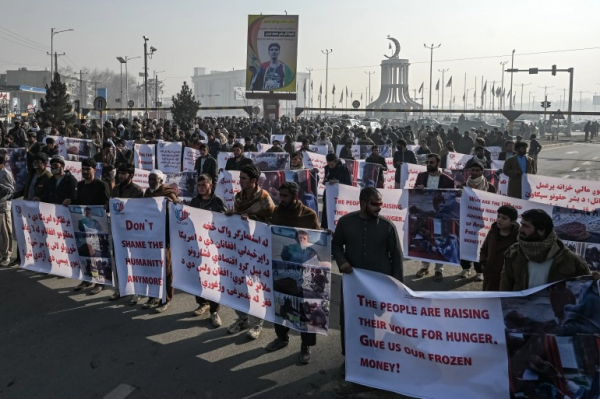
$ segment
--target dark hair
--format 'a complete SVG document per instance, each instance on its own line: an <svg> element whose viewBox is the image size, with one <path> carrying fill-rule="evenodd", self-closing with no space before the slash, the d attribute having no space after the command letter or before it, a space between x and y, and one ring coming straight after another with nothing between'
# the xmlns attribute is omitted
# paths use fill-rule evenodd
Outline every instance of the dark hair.
<svg viewBox="0 0 600 399"><path fill-rule="evenodd" d="M398 139L396 143L396 144L400 144L404 146L405 148L407 145L407 144L406 140L402 139Z"/></svg>
<svg viewBox="0 0 600 399"><path fill-rule="evenodd" d="M373 145L371 148L371 150L378 149L380 148L376 145Z"/></svg>
<svg viewBox="0 0 600 399"><path fill-rule="evenodd" d="M199 145L199 150L205 149L207 148L206 144L202 143Z"/></svg>
<svg viewBox="0 0 600 399"><path fill-rule="evenodd" d="M485 169L483 164L480 162L473 162L470 166L470 168L477 167L481 169L482 170L484 170Z"/></svg>
<svg viewBox="0 0 600 399"><path fill-rule="evenodd" d="M295 152L291 155L291 159L292 158L298 157L303 158L303 156L302 152Z"/></svg>
<svg viewBox="0 0 600 399"><path fill-rule="evenodd" d="M135 166L132 164L123 164L119 166L117 170L118 173L122 173L121 172L130 174L133 176L135 173Z"/></svg>
<svg viewBox="0 0 600 399"><path fill-rule="evenodd" d="M39 161L43 163L43 164L47 164L49 159L47 154L43 153L38 153L33 159L33 161Z"/></svg>
<svg viewBox="0 0 600 399"><path fill-rule="evenodd" d="M55 142L55 140L53 138L49 137L47 137L46 140L46 144L54 144Z"/></svg>
<svg viewBox="0 0 600 399"><path fill-rule="evenodd" d="M531 134L530 137L530 139L536 139L537 135L536 137L536 134Z"/></svg>
<svg viewBox="0 0 600 399"><path fill-rule="evenodd" d="M526 148L528 147L528 144L525 142L521 141L521 142L516 143L514 147L517 150L523 147Z"/></svg>
<svg viewBox="0 0 600 399"><path fill-rule="evenodd" d="M544 210L540 209L531 209L523 213L521 219L530 223L531 223L536 230L545 230L546 236L553 230L554 226L552 219Z"/></svg>
<svg viewBox="0 0 600 399"><path fill-rule="evenodd" d="M360 192L359 199L360 202L364 202L368 201L374 196L379 196L381 195L379 191L374 187L365 187L367 188L363 188Z"/></svg>
<svg viewBox="0 0 600 399"><path fill-rule="evenodd" d="M5 163L7 159L6 154L0 154L0 164L4 164Z"/></svg>
<svg viewBox="0 0 600 399"><path fill-rule="evenodd" d="M243 147L241 143L237 142L232 145L232 149L237 148L241 149L243 152Z"/></svg>
<svg viewBox="0 0 600 399"><path fill-rule="evenodd" d="M299 186L297 183L293 182L285 182L280 185L279 190L280 191L284 189L285 189L289 190L293 197L294 196L299 194Z"/></svg>
<svg viewBox="0 0 600 399"><path fill-rule="evenodd" d="M197 181L198 183L202 181L208 182L207 183L212 185L213 184L213 180L211 176L207 174L202 174L198 176L198 179Z"/></svg>
<svg viewBox="0 0 600 399"><path fill-rule="evenodd" d="M515 143L511 140L507 140L505 143L505 145L509 145L507 144L512 143L514 144Z"/></svg>
<svg viewBox="0 0 600 399"><path fill-rule="evenodd" d="M439 155L435 153L431 153L427 155L427 158L435 158L439 164L441 161L441 159Z"/></svg>
<svg viewBox="0 0 600 399"><path fill-rule="evenodd" d="M511 221L515 221L518 217L518 211L511 205L502 205L502 206L498 208L497 213L500 214L507 216Z"/></svg>
<svg viewBox="0 0 600 399"><path fill-rule="evenodd" d="M268 47L268 52L271 48L272 47L277 47L280 51L280 45L277 43L271 43Z"/></svg>
<svg viewBox="0 0 600 399"><path fill-rule="evenodd" d="M261 173L260 169L255 165L253 164L249 164L244 166L239 170L244 173L250 177L250 179L257 179L260 177Z"/></svg>
<svg viewBox="0 0 600 399"><path fill-rule="evenodd" d="M97 165L97 163L94 159L90 158L86 158L81 161L81 166L84 167L89 167L95 169Z"/></svg>
<svg viewBox="0 0 600 399"><path fill-rule="evenodd" d="M336 154L332 153L328 153L326 156L326 161L329 162L336 161L338 160L338 156Z"/></svg>
<svg viewBox="0 0 600 399"><path fill-rule="evenodd" d="M478 145L474 147L474 151L480 150L484 150L486 149L482 146Z"/></svg>

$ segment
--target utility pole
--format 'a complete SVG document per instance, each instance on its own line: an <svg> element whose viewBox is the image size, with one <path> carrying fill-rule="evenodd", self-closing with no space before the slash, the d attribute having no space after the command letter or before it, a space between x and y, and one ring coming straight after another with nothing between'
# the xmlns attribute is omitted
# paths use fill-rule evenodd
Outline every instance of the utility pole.
<svg viewBox="0 0 600 399"><path fill-rule="evenodd" d="M444 89L446 84L445 79L445 72L449 71L449 68L445 68L447 69L437 69L439 70L437 71L442 73L442 97L441 95L442 101L441 99L442 108L443 110L444 104Z"/></svg>
<svg viewBox="0 0 600 399"><path fill-rule="evenodd" d="M375 73L375 71L367 71L369 72L364 72L369 75L368 82L369 82L368 91L368 97L366 98L371 98L371 75Z"/></svg>
<svg viewBox="0 0 600 399"><path fill-rule="evenodd" d="M531 83L527 84L521 84L522 88L521 93L521 110L523 110L523 90L524 86L529 86ZM512 73L511 71L511 75L512 77Z"/></svg>
<svg viewBox="0 0 600 399"><path fill-rule="evenodd" d="M503 62L500 62L501 68L502 66L501 94L499 102L499 108L501 111L504 107L504 94L505 96L504 89L504 66L509 62L507 61Z"/></svg>
<svg viewBox="0 0 600 399"><path fill-rule="evenodd" d="M544 101L547 102L547 90L548 88L552 88L555 86L546 86L542 87L538 86L538 88L543 88L544 90ZM547 109L545 106L544 111L544 126L545 128L545 124L547 116Z"/></svg>
<svg viewBox="0 0 600 399"><path fill-rule="evenodd" d="M73 29L68 29L59 31L55 31L56 28L51 28L51 50L49 54L51 58L51 64L50 62L51 68L51 80L55 79L54 78L54 71L57 71L57 69L53 69L53 62L52 58L54 53L53 46L53 36L63 32L73 31Z"/></svg>
<svg viewBox="0 0 600 399"><path fill-rule="evenodd" d="M309 92L308 101L308 105L311 109L312 107L312 96L311 87L312 83L311 74L313 70L313 68L306 68L307 72L308 70L309 75L308 94ZM306 104L305 105L306 107Z"/></svg>
<svg viewBox="0 0 600 399"><path fill-rule="evenodd" d="M431 109L432 105L431 101L432 99L432 72L433 54L433 50L438 48L442 45L440 43L438 46L434 46L434 44L431 44L431 46L426 46L428 45L424 44L424 47L430 49L430 76L429 97L429 109Z"/></svg>
<svg viewBox="0 0 600 399"><path fill-rule="evenodd" d="M328 96L328 60L329 54L334 50L330 49L325 49L327 50L322 50L322 53L326 55L326 80L325 99L325 108L327 108Z"/></svg>
<svg viewBox="0 0 600 399"><path fill-rule="evenodd" d="M510 92L514 99L513 86L513 71L511 71L510 76L511 80L510 81ZM512 52L511 65L511 69L514 69L514 60L515 50L514 48ZM513 108L513 102L511 98L510 105L510 110L514 109Z"/></svg>

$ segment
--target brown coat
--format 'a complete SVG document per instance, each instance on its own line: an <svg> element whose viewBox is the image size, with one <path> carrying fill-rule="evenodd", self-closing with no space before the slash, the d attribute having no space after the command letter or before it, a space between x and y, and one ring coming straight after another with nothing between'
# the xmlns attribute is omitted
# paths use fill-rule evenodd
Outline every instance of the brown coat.
<svg viewBox="0 0 600 399"><path fill-rule="evenodd" d="M483 291L499 291L500 285L501 274L504 262L504 255L507 249L512 245L517 242L517 238L519 230L518 224L514 223L511 231L508 236L500 236L500 230L494 222L486 237L480 251L480 262L483 268Z"/></svg>
<svg viewBox="0 0 600 399"><path fill-rule="evenodd" d="M522 176L523 174L518 163L518 156L514 156L505 161L503 171L505 175L509 177L508 186L508 196L514 198L522 199ZM532 157L526 156L526 170L528 174L537 174L537 166L535 161Z"/></svg>

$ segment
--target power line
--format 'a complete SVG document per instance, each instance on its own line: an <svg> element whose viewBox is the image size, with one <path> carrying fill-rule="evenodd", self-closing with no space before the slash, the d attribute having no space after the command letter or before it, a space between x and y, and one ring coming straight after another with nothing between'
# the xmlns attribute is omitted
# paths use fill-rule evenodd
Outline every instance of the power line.
<svg viewBox="0 0 600 399"><path fill-rule="evenodd" d="M72 60L68 55L68 54L65 53L66 58L67 58L72 65L77 69L80 69Z"/></svg>
<svg viewBox="0 0 600 399"><path fill-rule="evenodd" d="M545 54L554 53L571 52L580 51L595 50L600 49L600 47L591 47L587 48L571 49L556 50L544 51L540 52L522 53L517 54L520 56L525 56ZM447 62L463 61L468 60L489 59L507 57L511 57L513 54L506 54L504 55L497 55L487 56L471 57L455 59L441 60L436 60L436 63ZM379 63L375 65L357 66L330 68L328 69L333 70L355 69L370 68L380 66ZM428 63L431 61L415 61L410 64L417 64ZM326 69L316 69L315 70L323 71Z"/></svg>
<svg viewBox="0 0 600 399"><path fill-rule="evenodd" d="M14 37L16 36L22 40L23 40L37 46L42 47L45 51L49 50L47 46L29 39L23 36L9 30L5 28L0 26L0 30L1 29L5 31L9 34Z"/></svg>
<svg viewBox="0 0 600 399"><path fill-rule="evenodd" d="M0 38L12 43L28 48L34 50L42 52L44 52L46 51L39 48L33 47L29 45L22 43L17 42L3 36L0 36ZM3 34L5 32L0 32L0 34Z"/></svg>

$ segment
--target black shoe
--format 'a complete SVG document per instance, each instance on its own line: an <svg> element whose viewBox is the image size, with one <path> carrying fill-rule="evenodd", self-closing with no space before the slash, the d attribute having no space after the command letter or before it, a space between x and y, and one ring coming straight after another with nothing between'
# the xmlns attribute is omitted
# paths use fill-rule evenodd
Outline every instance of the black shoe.
<svg viewBox="0 0 600 399"><path fill-rule="evenodd" d="M289 345L289 340L285 341L277 337L277 338L267 345L266 348L267 351L276 351L285 347Z"/></svg>
<svg viewBox="0 0 600 399"><path fill-rule="evenodd" d="M310 357L311 353L310 348L309 346L303 344L302 346L301 344L301 349L300 360L302 364L308 364L310 361Z"/></svg>
<svg viewBox="0 0 600 399"><path fill-rule="evenodd" d="M92 283L84 281L82 281L79 285L74 288L74 291L79 291L85 288L91 287Z"/></svg>

